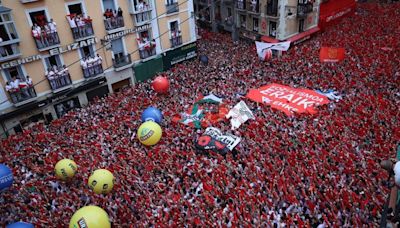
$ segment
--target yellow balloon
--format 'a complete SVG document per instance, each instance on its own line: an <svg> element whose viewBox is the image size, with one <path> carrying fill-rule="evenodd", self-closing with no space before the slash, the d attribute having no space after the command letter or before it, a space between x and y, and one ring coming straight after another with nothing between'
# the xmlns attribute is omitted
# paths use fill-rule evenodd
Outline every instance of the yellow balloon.
<svg viewBox="0 0 400 228"><path fill-rule="evenodd" d="M156 144L160 141L162 134L162 130L160 126L155 122L151 121L146 121L140 126L137 132L137 136L140 142L145 145L147 146L151 146Z"/></svg>
<svg viewBox="0 0 400 228"><path fill-rule="evenodd" d="M76 211L72 217L69 224L69 228L84 228L82 227L89 228L110 228L111 226L108 215L103 209L97 206L85 206Z"/></svg>
<svg viewBox="0 0 400 228"><path fill-rule="evenodd" d="M110 192L113 188L114 182L114 178L113 174L109 171L105 169L99 169L94 171L92 175L89 177L88 184L91 189L97 194L106 194Z"/></svg>
<svg viewBox="0 0 400 228"><path fill-rule="evenodd" d="M67 159L63 159L59 161L58 161L55 167L55 173L58 178L62 180L66 180L72 178L75 174L77 170L77 166L75 162L73 160Z"/></svg>

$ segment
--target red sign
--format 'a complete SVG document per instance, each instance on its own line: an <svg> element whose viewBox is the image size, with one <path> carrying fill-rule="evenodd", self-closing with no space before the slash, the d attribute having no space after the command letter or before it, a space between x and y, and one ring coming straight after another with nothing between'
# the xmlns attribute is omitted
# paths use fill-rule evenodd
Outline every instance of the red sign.
<svg viewBox="0 0 400 228"><path fill-rule="evenodd" d="M258 89L253 89L247 94L247 98L257 102L266 104L271 106L272 108L280 110L284 112L288 115L292 115L294 112L301 113L315 114L317 112L314 107L329 103L329 99L325 96L318 93L312 90L292 88L290 87L278 84L269 84L271 85L264 86Z"/></svg>
<svg viewBox="0 0 400 228"><path fill-rule="evenodd" d="M320 61L323 62L338 62L342 61L345 57L345 49L343 48L337 48L325 47L321 47L320 52Z"/></svg>

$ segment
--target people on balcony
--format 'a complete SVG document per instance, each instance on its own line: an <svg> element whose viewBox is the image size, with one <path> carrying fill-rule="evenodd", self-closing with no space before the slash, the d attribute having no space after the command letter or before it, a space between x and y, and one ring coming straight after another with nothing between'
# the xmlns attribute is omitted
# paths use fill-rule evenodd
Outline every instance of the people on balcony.
<svg viewBox="0 0 400 228"><path fill-rule="evenodd" d="M156 44L155 39L151 40L146 36L142 37L137 39L138 43L138 45L141 55L140 53L141 58L147 58L153 55L155 55L155 50Z"/></svg>
<svg viewBox="0 0 400 228"><path fill-rule="evenodd" d="M149 4L145 1L141 0L139 0L139 3L135 6L135 10L138 12L140 12L148 10L151 8Z"/></svg>
<svg viewBox="0 0 400 228"><path fill-rule="evenodd" d="M102 57L98 54L97 55L93 57L91 56L90 55L82 59L80 63L83 71L84 72L84 76L85 78L93 76L98 74L103 73L102 62L103 61Z"/></svg>
<svg viewBox="0 0 400 228"><path fill-rule="evenodd" d="M36 96L36 94L33 88L33 84L32 81L28 75L26 79L27 80L22 80L16 76L13 76L11 81L6 82L6 90L9 94L13 103L18 103L28 99Z"/></svg>
<svg viewBox="0 0 400 228"><path fill-rule="evenodd" d="M63 65L59 67L55 66L49 67L45 73L45 75L47 78L49 82L52 89L55 90L63 87L67 85L71 84L71 81L68 68L67 69L66 65Z"/></svg>
<svg viewBox="0 0 400 228"><path fill-rule="evenodd" d="M176 29L171 32L172 38L172 46L174 47L180 45L182 43L181 36L181 31L177 29Z"/></svg>
<svg viewBox="0 0 400 228"><path fill-rule="evenodd" d="M93 35L92 23L92 19L88 16L87 17L83 14L71 14L66 16L67 19L69 23L75 39Z"/></svg>
<svg viewBox="0 0 400 228"><path fill-rule="evenodd" d="M32 35L39 49L57 44L59 44L59 40L57 32L57 28L56 23L52 20L54 19L50 19L50 21L40 26L36 23L32 26Z"/></svg>
<svg viewBox="0 0 400 228"><path fill-rule="evenodd" d="M106 30L110 30L124 26L123 16L123 12L121 8L118 8L118 12L117 10L107 9L106 10L103 15L105 22Z"/></svg>

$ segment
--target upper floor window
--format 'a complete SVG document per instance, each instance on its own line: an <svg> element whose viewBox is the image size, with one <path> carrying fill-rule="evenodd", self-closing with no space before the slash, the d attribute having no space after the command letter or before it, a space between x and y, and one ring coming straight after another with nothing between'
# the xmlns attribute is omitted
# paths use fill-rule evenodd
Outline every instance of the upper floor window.
<svg viewBox="0 0 400 228"><path fill-rule="evenodd" d="M16 31L14 23L12 19L11 14L9 11L8 13L6 13L0 14L0 37L4 43L5 42L11 40L18 39L18 35Z"/></svg>

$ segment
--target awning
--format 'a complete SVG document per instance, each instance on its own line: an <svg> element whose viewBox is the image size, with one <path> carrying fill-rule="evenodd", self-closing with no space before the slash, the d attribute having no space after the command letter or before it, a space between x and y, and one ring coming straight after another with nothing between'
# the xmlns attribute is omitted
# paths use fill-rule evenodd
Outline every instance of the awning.
<svg viewBox="0 0 400 228"><path fill-rule="evenodd" d="M261 39L261 41L269 43L278 43L279 41L279 40L272 38L268 36L262 36Z"/></svg>
<svg viewBox="0 0 400 228"><path fill-rule="evenodd" d="M312 34L318 32L320 30L319 27L315 27L306 31L293 36L287 39L286 41L291 41L291 44L294 45L295 45L304 41L310 38Z"/></svg>
<svg viewBox="0 0 400 228"><path fill-rule="evenodd" d="M0 6L0 13L3 13L11 11L12 10L8 8L3 6Z"/></svg>

